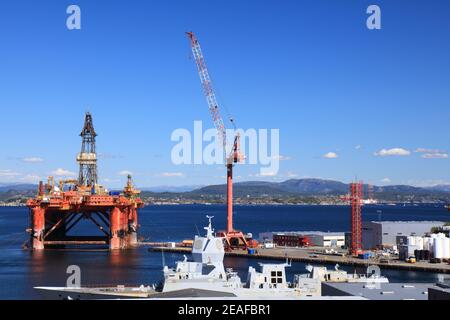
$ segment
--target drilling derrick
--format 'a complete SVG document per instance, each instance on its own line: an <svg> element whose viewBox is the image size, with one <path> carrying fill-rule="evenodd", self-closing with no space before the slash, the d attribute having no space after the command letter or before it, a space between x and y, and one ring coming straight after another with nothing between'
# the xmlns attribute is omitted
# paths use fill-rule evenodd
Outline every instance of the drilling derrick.
<svg viewBox="0 0 450 320"><path fill-rule="evenodd" d="M95 142L95 138L97 135L94 129L91 113L87 112L85 116L84 126L80 134L82 138L82 143L81 152L77 156L77 161L79 164L79 172L78 183L80 186L91 187L97 185L97 160Z"/></svg>
<svg viewBox="0 0 450 320"><path fill-rule="evenodd" d="M53 177L49 177L47 183L40 182L36 197L28 200L27 205L30 210L30 226L27 230L30 234L30 247L34 250L40 250L50 247L60 247L86 245L107 246L111 249L123 249L137 244L138 215L137 210L142 207L143 203L139 197L140 192L133 187L131 176L129 176L123 192L109 192L97 183L97 160L95 146L95 139L97 135L94 129L91 114L86 113L84 126L80 135L82 139L82 145L81 152L76 156L80 167L78 180L72 179L60 180L58 184ZM69 232L83 219L91 222L100 230L101 235L70 235Z"/></svg>

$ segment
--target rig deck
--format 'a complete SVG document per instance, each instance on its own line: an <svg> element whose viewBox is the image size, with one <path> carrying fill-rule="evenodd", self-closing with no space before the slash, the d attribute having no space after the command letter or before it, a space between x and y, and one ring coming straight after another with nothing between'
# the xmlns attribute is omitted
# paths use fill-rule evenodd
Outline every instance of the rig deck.
<svg viewBox="0 0 450 320"><path fill-rule="evenodd" d="M36 250L44 249L48 245L56 246L89 244L94 245L109 245L109 249L121 249L137 243L138 216L137 209L144 205L139 198L130 199L123 196L97 195L82 195L76 192L68 191L55 196L39 196L28 201L27 205L30 209L30 247ZM67 236L68 232L82 219L88 219L97 226L104 236Z"/></svg>

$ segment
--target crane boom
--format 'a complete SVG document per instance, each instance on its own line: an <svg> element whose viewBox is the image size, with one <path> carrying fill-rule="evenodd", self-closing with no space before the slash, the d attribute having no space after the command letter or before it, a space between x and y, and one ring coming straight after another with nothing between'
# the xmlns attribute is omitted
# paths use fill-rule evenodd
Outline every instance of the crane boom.
<svg viewBox="0 0 450 320"><path fill-rule="evenodd" d="M225 152L226 140L226 132L224 123L222 118L220 114L219 108L214 92L212 84L200 46L198 41L193 32L186 32L190 40L192 52L198 69L198 72L203 89L213 121L216 129L218 133L219 138L223 144Z"/></svg>

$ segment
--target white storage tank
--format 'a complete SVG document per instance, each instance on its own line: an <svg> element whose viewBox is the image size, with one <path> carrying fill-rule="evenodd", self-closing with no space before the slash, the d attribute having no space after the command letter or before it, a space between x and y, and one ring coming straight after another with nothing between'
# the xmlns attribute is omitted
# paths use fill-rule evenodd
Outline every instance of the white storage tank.
<svg viewBox="0 0 450 320"><path fill-rule="evenodd" d="M415 251L418 250L422 250L416 245L408 245L407 248L408 248L407 250L408 256L415 256Z"/></svg>
<svg viewBox="0 0 450 320"><path fill-rule="evenodd" d="M450 257L450 238L443 238L443 258L445 259L449 259Z"/></svg>
<svg viewBox="0 0 450 320"><path fill-rule="evenodd" d="M436 238L434 242L434 246L433 250L434 258L443 259L444 257L444 238Z"/></svg>
<svg viewBox="0 0 450 320"><path fill-rule="evenodd" d="M424 237L423 240L423 250L433 250L431 249L430 248L430 238L428 237Z"/></svg>
<svg viewBox="0 0 450 320"><path fill-rule="evenodd" d="M418 250L418 247L414 245L401 245L398 247L399 253L399 259L402 260L406 260L411 256L415 256L415 250Z"/></svg>
<svg viewBox="0 0 450 320"><path fill-rule="evenodd" d="M421 237L415 237L415 244L418 248L418 250L422 250L424 249L423 246L423 238Z"/></svg>
<svg viewBox="0 0 450 320"><path fill-rule="evenodd" d="M429 241L429 249L431 253L432 253L434 249L434 245L436 238L430 238Z"/></svg>
<svg viewBox="0 0 450 320"><path fill-rule="evenodd" d="M415 237L413 236L408 236L407 239L407 244L408 246L412 246L415 245Z"/></svg>

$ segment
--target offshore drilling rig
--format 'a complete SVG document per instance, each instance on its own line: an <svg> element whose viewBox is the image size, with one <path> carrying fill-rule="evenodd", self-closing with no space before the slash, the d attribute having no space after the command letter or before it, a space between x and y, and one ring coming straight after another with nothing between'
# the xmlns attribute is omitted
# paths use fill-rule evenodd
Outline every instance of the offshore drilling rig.
<svg viewBox="0 0 450 320"><path fill-rule="evenodd" d="M76 245L105 245L112 249L123 249L137 244L138 216L138 209L144 205L139 197L140 191L135 189L130 174L123 192L109 192L102 186L98 184L97 157L95 143L96 133L94 129L91 113L86 113L84 125L80 135L82 139L81 151L76 158L79 165L79 172L78 179L61 180L56 184L54 177L49 177L47 183L39 182L37 197L27 200L27 205L30 210L30 226L27 230L30 234L29 247L35 250ZM103 235L99 236L70 236L69 233L82 219L91 221Z"/></svg>

